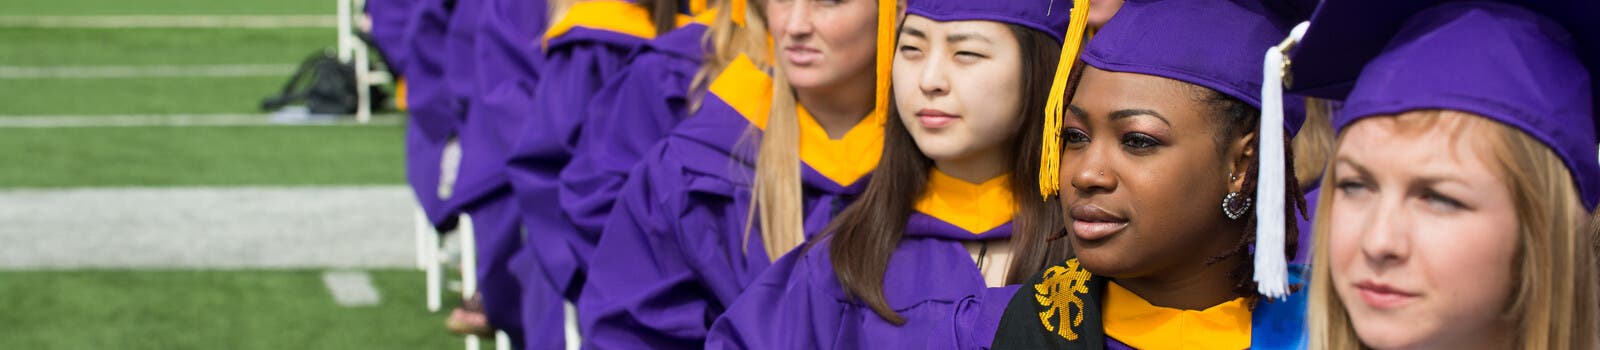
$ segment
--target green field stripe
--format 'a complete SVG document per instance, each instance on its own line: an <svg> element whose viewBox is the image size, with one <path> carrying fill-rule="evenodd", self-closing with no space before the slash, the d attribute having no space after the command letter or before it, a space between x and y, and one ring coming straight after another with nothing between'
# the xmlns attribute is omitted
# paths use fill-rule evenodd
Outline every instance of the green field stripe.
<svg viewBox="0 0 1600 350"><path fill-rule="evenodd" d="M298 63L308 55L321 49L333 47L336 43L335 31L328 29L304 28L282 29L121 29L42 28L0 28L0 66L89 66L241 64L275 64Z"/></svg>
<svg viewBox="0 0 1600 350"><path fill-rule="evenodd" d="M0 96L8 96L6 103L0 104L0 115L108 115L261 113L260 104L261 98L278 93L288 77L173 78L64 79L28 79L0 80Z"/></svg>
<svg viewBox="0 0 1600 350"><path fill-rule="evenodd" d="M0 348L9 349L451 349L460 347L460 339L447 334L441 326L445 313L433 314L424 310L421 272L398 270L371 271L372 282L382 296L380 305L344 308L336 304L322 280L323 271L303 270L279 271L155 271L89 270L85 271L0 271L0 316Z"/></svg>
<svg viewBox="0 0 1600 350"><path fill-rule="evenodd" d="M269 185L398 184L404 181L403 158L403 125L383 126L274 126L252 127L140 127L33 129L0 129L0 164L14 164L0 168L0 187L167 186L206 185Z"/></svg>
<svg viewBox="0 0 1600 350"><path fill-rule="evenodd" d="M145 0L134 1L113 0L14 0L0 2L0 13L19 15L279 15L310 14L332 14L336 12L335 2L324 0Z"/></svg>

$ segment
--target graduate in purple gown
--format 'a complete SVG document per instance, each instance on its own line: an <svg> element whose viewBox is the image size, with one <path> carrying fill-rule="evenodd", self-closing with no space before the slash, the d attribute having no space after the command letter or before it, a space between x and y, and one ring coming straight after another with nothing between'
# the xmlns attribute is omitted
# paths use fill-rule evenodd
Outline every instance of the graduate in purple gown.
<svg viewBox="0 0 1600 350"><path fill-rule="evenodd" d="M901 27L892 70L895 116L887 125L882 159L862 197L842 212L819 238L786 256L754 282L713 327L707 348L772 349L885 349L976 348L988 345L999 315L971 308L986 298L998 304L1015 292L1017 284L1051 263L1065 258L1065 245L1045 242L1060 229L1058 202L1039 200L1038 162L1044 111L1073 10L1071 2L914 0L907 4L907 16ZM1078 25L1073 44L1083 37L1084 25Z"/></svg>
<svg viewBox="0 0 1600 350"><path fill-rule="evenodd" d="M759 66L747 55L740 55L719 72L696 110L642 158L618 196L590 264L591 271L581 304L586 347L602 349L703 349L706 331L714 320L775 257L782 255L822 228L866 187L866 176L880 158L886 109L888 61L896 12L896 2L852 1L825 4L808 1L769 3L762 13L779 53L773 68Z"/></svg>
<svg viewBox="0 0 1600 350"><path fill-rule="evenodd" d="M1131 349L1223 348L1295 349L1304 348L1305 297L1302 267L1291 264L1297 236L1295 218L1304 208L1290 140L1304 119L1299 104L1274 96L1261 96L1280 82L1283 51L1276 46L1310 11L1311 3L1245 0L1131 0L1094 36L1079 57L1083 67L1075 92L1043 132L1060 136L1058 147L1044 149L1041 186L1060 197L1072 257L1031 277L1006 305L992 345L995 349Z"/></svg>
<svg viewBox="0 0 1600 350"><path fill-rule="evenodd" d="M444 149L454 136L461 105L451 95L443 80L448 65L441 49L445 44L445 32L453 9L451 1L437 0L419 0L406 23L403 46L396 49L405 57L401 70L406 76L409 88L406 96L409 113L406 138L406 172L408 182L430 222L441 231L453 228L457 212L446 204L447 194L440 194L441 158Z"/></svg>
<svg viewBox="0 0 1600 350"><path fill-rule="evenodd" d="M678 5L649 9L638 3L610 0L577 1L550 13L561 13L539 37L526 38L525 42L543 45L537 56L536 80L514 87L516 93L531 96L516 112L518 123L503 123L486 127L502 137L498 146L504 153L493 162L505 171L499 184L510 184L507 204L515 215L504 220L521 223L511 232L526 232L521 241L507 243L496 250L518 270L517 276L526 290L519 311L530 340L529 348L558 348L564 346L565 313L562 300L575 300L583 278L582 257L586 254L569 242L575 230L563 211L558 199L558 178L577 142L588 104L601 84L614 78L630 52L658 34L678 24Z"/></svg>
<svg viewBox="0 0 1600 350"><path fill-rule="evenodd" d="M610 213L611 205L629 172L645 152L687 116L695 98L703 95L711 73L701 69L704 58L719 55L709 50L714 46L728 46L726 42L710 45L706 41L709 26L718 18L719 10L699 13L687 24L657 37L641 45L626 59L627 63L594 94L587 111L588 120L584 122L567 166L560 173L560 205L574 225L573 239L578 250L585 252L592 250ZM726 61L705 66L726 66ZM724 16L724 26L733 26Z"/></svg>
<svg viewBox="0 0 1600 350"><path fill-rule="evenodd" d="M1323 2L1292 54L1293 91L1343 103L1331 120L1337 136L1317 220L1310 299L1310 349L1600 349L1600 335L1594 213L1600 198L1600 163L1597 159L1596 103L1600 97L1600 3L1585 0L1511 1L1386 1L1354 0Z"/></svg>
<svg viewBox="0 0 1600 350"><path fill-rule="evenodd" d="M473 221L477 254L478 291L489 326L506 332L515 346L522 347L524 337L521 301L525 293L557 294L548 290L524 291L509 260L522 242L522 228L505 174L505 160L515 134L533 109L530 87L538 81L537 68L541 52L537 35L545 28L548 6L544 1L502 0L474 0L457 3L464 11L469 6L480 13L472 19L474 27L465 37L472 41L465 58L473 61L464 67L471 70L471 87L466 96L466 116L458 128L461 156L452 199ZM542 334L528 339L542 339ZM559 330L549 333L560 335Z"/></svg>
<svg viewBox="0 0 1600 350"><path fill-rule="evenodd" d="M369 34L392 74L399 77L406 64L406 28L414 9L421 0L375 0L365 2L364 10L371 22Z"/></svg>

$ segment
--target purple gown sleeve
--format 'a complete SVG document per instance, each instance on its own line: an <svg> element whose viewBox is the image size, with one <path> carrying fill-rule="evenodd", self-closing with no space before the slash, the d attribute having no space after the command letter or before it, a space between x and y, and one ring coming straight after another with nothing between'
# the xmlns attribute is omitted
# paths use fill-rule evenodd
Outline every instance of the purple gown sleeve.
<svg viewBox="0 0 1600 350"><path fill-rule="evenodd" d="M445 0L421 0L412 10L405 31L406 43L400 50L406 53L406 68L409 90L407 97L410 106L406 138L406 156L407 178L427 217L436 228L446 229L456 214L438 194L441 152L443 147L454 134L460 106L442 82L447 64L441 48L445 43L445 30L448 26L451 9Z"/></svg>
<svg viewBox="0 0 1600 350"><path fill-rule="evenodd" d="M378 49L391 71L397 75L402 75L406 54L405 45L406 41L405 30L410 14L420 0L370 0L365 3L365 11L371 19L372 25L370 33Z"/></svg>
<svg viewBox="0 0 1600 350"><path fill-rule="evenodd" d="M697 349L702 347L706 326L714 314L704 296L711 294L700 282L676 230L679 210L686 199L674 185L686 183L682 170L671 157L661 155L667 148L665 143L651 154L651 160L639 165L620 192L591 267L597 272L590 275L579 303L579 313L586 349Z"/></svg>
<svg viewBox="0 0 1600 350"><path fill-rule="evenodd" d="M588 43L560 44L560 40L581 40L577 38L551 39L546 57L540 62L538 83L534 86L532 115L519 132L507 163L506 171L517 201L522 209L523 222L527 230L527 242L524 249L535 249L534 254L552 283L563 289L570 300L577 297L577 281L581 280L585 255L593 248L586 240L574 239L575 230L559 203L559 173L568 163L586 114L584 109L602 83L620 68L629 47L599 40L582 40ZM576 28L566 36L581 33ZM637 43L644 40L630 37Z"/></svg>
<svg viewBox="0 0 1600 350"><path fill-rule="evenodd" d="M805 256L800 250L794 250L775 261L715 322L708 332L705 349L820 349L837 347L837 343L829 339L842 334L833 333L840 328L845 311L834 298L809 286L816 270L803 267Z"/></svg>
<svg viewBox="0 0 1600 350"><path fill-rule="evenodd" d="M970 258L957 241L927 239L905 239L894 253L884 278L884 292L890 307L907 320L902 326L889 323L870 308L848 295L836 278L827 249L830 239L825 238L812 245L811 251L790 253L761 275L714 324L708 336L707 349L985 349L992 339L1004 307L1016 290L1016 286L988 288L981 286L981 276L959 272L963 270L975 272Z"/></svg>
<svg viewBox="0 0 1600 350"><path fill-rule="evenodd" d="M596 243L612 208L612 203L628 176L628 172L638 163L642 155L669 133L672 127L685 118L688 102L687 89L697 64L645 50L633 60L617 79L612 80L596 94L589 108L589 120L583 128L571 161L561 172L561 204L578 231L578 239L591 246Z"/></svg>

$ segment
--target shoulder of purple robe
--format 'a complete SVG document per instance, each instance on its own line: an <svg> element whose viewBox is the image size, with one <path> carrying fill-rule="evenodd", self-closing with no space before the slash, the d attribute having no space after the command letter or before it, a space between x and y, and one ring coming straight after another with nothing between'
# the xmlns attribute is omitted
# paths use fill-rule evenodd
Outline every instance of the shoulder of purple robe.
<svg viewBox="0 0 1600 350"><path fill-rule="evenodd" d="M593 240L604 224L618 190L627 179L628 172L638 163L643 153L656 144L686 117L689 100L688 88L701 62L698 56L683 56L655 50L646 45L638 50L616 76L595 93L588 107L588 118L572 153L572 160L561 172L561 205L578 228Z"/></svg>
<svg viewBox="0 0 1600 350"><path fill-rule="evenodd" d="M403 75L403 68L405 64L405 27L413 8L420 0L372 0L365 3L365 13L370 17L372 24L370 33L376 46L390 69L396 76Z"/></svg>
<svg viewBox="0 0 1600 350"><path fill-rule="evenodd" d="M691 197L692 187L705 187L683 168L682 159L673 155L671 140L653 149L628 178L627 183L619 192L612 212L592 256L589 276L578 302L580 326L585 336L584 349L701 349L710 320L721 307L688 254L716 252L700 250L681 236L682 220L693 220L680 217ZM715 234L719 232L693 232L700 235Z"/></svg>
<svg viewBox="0 0 1600 350"><path fill-rule="evenodd" d="M468 204L487 198L498 198L510 189L504 169L511 146L534 107L532 87L538 79L535 68L541 53L535 45L538 29L542 27L545 6L542 1L502 0L484 0L484 4L478 8L483 12L478 23L475 46L476 93L468 98L467 116L460 130L462 146L461 169L456 182L456 196Z"/></svg>
<svg viewBox="0 0 1600 350"><path fill-rule="evenodd" d="M442 144L454 135L460 117L461 103L453 98L443 79L448 63L445 50L440 50L446 43L446 30L449 24L451 11L446 0L420 0L413 10L406 26L406 43L403 49L407 58L405 69L408 87L407 100L410 117L408 123L419 130L424 137L433 143Z"/></svg>
<svg viewBox="0 0 1600 350"><path fill-rule="evenodd" d="M462 100L468 99L475 94L476 73L476 53L473 48L476 43L478 24L483 14L483 7L485 0L455 0L455 7L451 14L446 33L447 39L443 47L447 53L447 66L444 77L446 85L455 99Z"/></svg>
<svg viewBox="0 0 1600 350"><path fill-rule="evenodd" d="M971 241L1007 238L1011 236L1013 228L1013 223L1009 222L983 232L973 233L932 215L918 211L913 211L907 225L905 236L912 237L931 237L961 241Z"/></svg>
<svg viewBox="0 0 1600 350"><path fill-rule="evenodd" d="M745 290L723 314L715 320L707 335L705 349L818 349L834 347L838 343L830 341L841 328L837 322L846 317L842 306L837 297L810 286L817 269L806 267L810 250L796 249L781 257L755 280ZM829 317L815 317L816 312ZM825 277L832 279L831 273Z"/></svg>
<svg viewBox="0 0 1600 350"><path fill-rule="evenodd" d="M711 49L703 38L709 29L705 24L691 22L669 32L663 34L651 40L644 45L643 51L675 56L679 58L697 61L702 61L704 57Z"/></svg>
<svg viewBox="0 0 1600 350"><path fill-rule="evenodd" d="M633 48L608 42L589 40L574 40L547 47L545 55L538 64L538 78L532 86L532 99L521 127L517 129L506 162L505 171L519 203L524 205L524 222L530 233L553 236L572 258L560 263L573 269L572 274L585 270L587 261L583 258L593 249L594 241L582 238L558 202L560 173L569 161L585 119L586 104L600 85L621 68L625 54Z"/></svg>
<svg viewBox="0 0 1600 350"><path fill-rule="evenodd" d="M914 238L903 240L892 256L884 277L884 293L890 307L907 320L902 326L889 323L870 308L850 297L838 282L828 250L832 237L822 237L806 251L795 250L784 258L797 260L791 265L776 264L765 272L714 325L707 348L857 348L896 349L959 348L978 340L970 330L982 328L986 315L958 309L974 298L1004 291L989 291L965 250L958 242L933 238Z"/></svg>
<svg viewBox="0 0 1600 350"><path fill-rule="evenodd" d="M967 349L988 350L992 344L1002 316L1011 299L1020 289L1022 285L1006 285L1008 286L986 288L982 292L973 294L957 302L954 310L955 314L950 325L950 333L954 334L956 348Z"/></svg>

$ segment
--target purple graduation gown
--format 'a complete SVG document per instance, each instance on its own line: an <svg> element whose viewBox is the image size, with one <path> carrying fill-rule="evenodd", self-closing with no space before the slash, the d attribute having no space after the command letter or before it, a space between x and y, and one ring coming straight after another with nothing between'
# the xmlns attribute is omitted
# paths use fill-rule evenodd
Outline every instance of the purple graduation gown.
<svg viewBox="0 0 1600 350"><path fill-rule="evenodd" d="M575 300L583 276L580 261L581 254L567 241L574 229L557 201L559 173L568 162L583 121L588 117L584 111L596 90L620 71L628 53L649 39L608 29L613 24L580 22L566 31L533 38L532 42L544 42L544 52L538 65L538 80L525 88L531 91L532 99L523 124L498 131L516 133L502 162L512 191L512 200L519 206L518 217L526 231L523 243L516 248L512 262L519 269L517 275L525 289L520 310L531 348L564 348L564 315L562 300ZM606 13L599 16L586 15L586 3L580 2L569 10L567 16L597 20L649 24L649 18L635 18L616 13Z"/></svg>
<svg viewBox="0 0 1600 350"><path fill-rule="evenodd" d="M651 147L667 135L676 125L687 117L690 98L689 88L706 52L701 40L708 28L703 24L691 23L646 42L633 53L627 66L595 94L588 108L589 120L585 122L570 162L560 173L560 203L567 216L575 226L569 239L579 252L579 259L585 259L598 240L618 192L628 178L628 173ZM587 262L579 261L580 269Z"/></svg>
<svg viewBox="0 0 1600 350"><path fill-rule="evenodd" d="M421 0L371 0L366 2L364 11L371 18L372 24L370 35L391 72L397 76L401 76L405 65L406 49L406 27L414 8Z"/></svg>
<svg viewBox="0 0 1600 350"><path fill-rule="evenodd" d="M444 46L447 39L445 34L454 8L446 6L451 2L444 0L420 0L412 10L406 24L403 45L395 50L402 53L408 87L407 100L409 115L406 136L406 168L407 180L427 218L437 229L446 230L453 228L457 212L439 194L440 163L443 147L455 133L455 129L461 113L461 104L443 83L447 68L451 67L440 47Z"/></svg>
<svg viewBox="0 0 1600 350"><path fill-rule="evenodd" d="M752 124L726 101L714 94L707 94L700 109L674 129L663 141L649 151L630 175L618 197L590 264L591 272L579 303L579 317L587 349L703 349L706 335L713 320L727 308L757 276L771 266L757 224L747 233L755 144L759 144L759 132L747 133ZM868 178L863 176L844 187L802 162L804 229L808 238L823 227L864 189Z"/></svg>
<svg viewBox="0 0 1600 350"><path fill-rule="evenodd" d="M511 263L512 257L522 244L522 229L518 207L511 197L510 187L505 175L505 160L516 134L533 109L531 88L538 80L536 69L541 53L537 38L545 26L547 7L544 1L506 0L472 0L472 7L479 12L471 35L473 43L469 57L474 61L468 68L473 69L471 95L465 97L468 103L467 116L460 127L461 162L452 200L471 216L474 225L477 256L478 289L490 324L506 332L519 347L524 341L524 324L522 317L524 291ZM535 293L554 294L550 291L530 291ZM560 335L557 329L549 333Z"/></svg>
<svg viewBox="0 0 1600 350"><path fill-rule="evenodd" d="M795 250L778 262L789 266L775 266L757 280L715 324L708 339L707 349L987 349L1004 309L993 304L1003 304L1016 293L1018 286L988 287L962 242L1010 238L1012 227L1010 222L976 235L925 213L915 212L909 219L905 234L891 258L884 275L883 290L889 305L907 320L904 325L896 326L886 321L864 304L853 300L838 282L830 257L829 247L833 237L823 237L805 251Z"/></svg>

